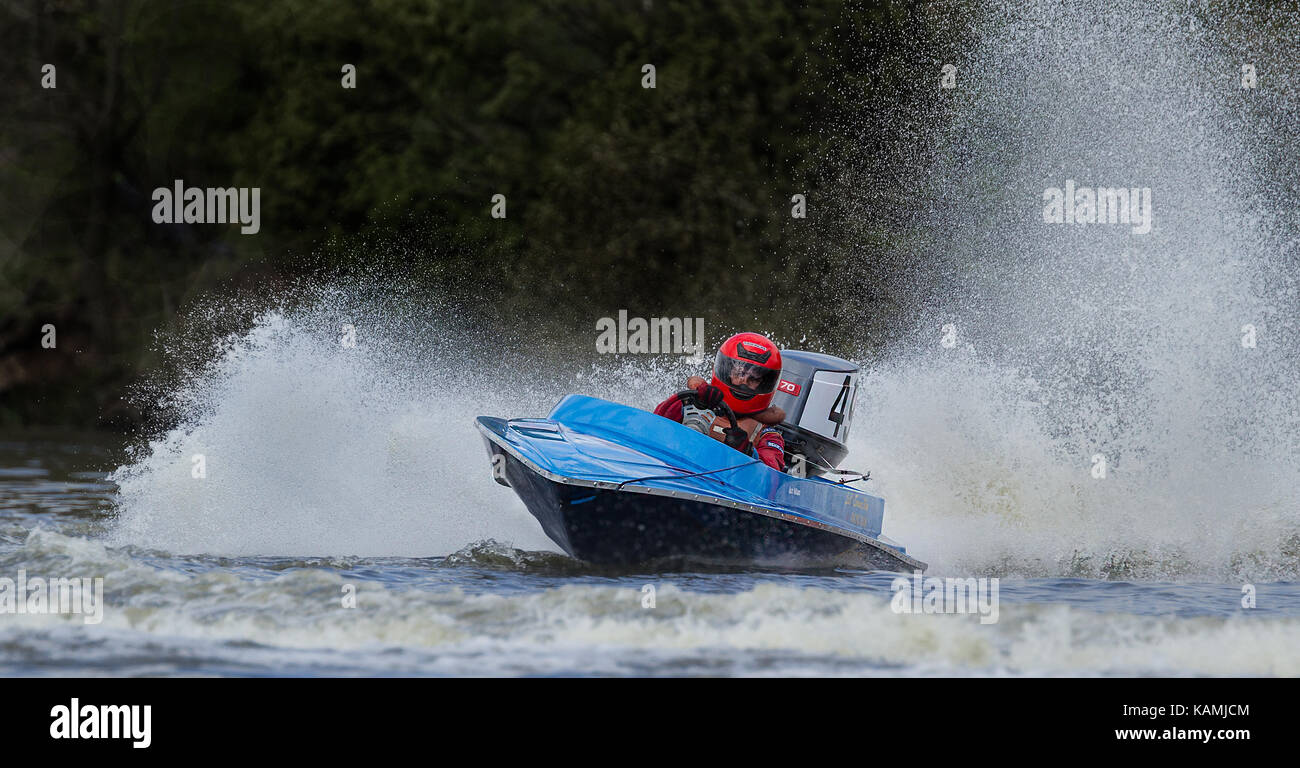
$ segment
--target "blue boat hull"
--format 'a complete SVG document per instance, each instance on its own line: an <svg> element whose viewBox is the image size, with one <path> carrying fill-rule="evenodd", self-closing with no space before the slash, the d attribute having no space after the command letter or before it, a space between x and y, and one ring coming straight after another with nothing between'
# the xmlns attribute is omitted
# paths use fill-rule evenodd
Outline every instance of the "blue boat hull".
<svg viewBox="0 0 1300 768"><path fill-rule="evenodd" d="M850 566L876 570L893 570L910 565L878 549L831 532L746 511L698 501L568 485L545 479L489 442L489 450L503 457L505 478L546 533L565 553L578 559L600 565L631 565L677 560L703 564L784 567Z"/></svg>
<svg viewBox="0 0 1300 768"><path fill-rule="evenodd" d="M568 555L594 564L627 566L673 560L707 564L804 568L839 566L898 571L924 570L925 564L907 555L902 547L880 535L883 500L823 479L794 478L760 464L710 438L654 414L592 398L569 395L544 419L477 418L499 482L513 489L550 538Z"/></svg>

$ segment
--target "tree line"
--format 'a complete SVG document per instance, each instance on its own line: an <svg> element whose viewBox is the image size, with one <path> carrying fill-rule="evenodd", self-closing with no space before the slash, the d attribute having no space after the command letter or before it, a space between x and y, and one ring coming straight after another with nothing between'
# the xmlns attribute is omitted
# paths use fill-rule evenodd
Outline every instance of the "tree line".
<svg viewBox="0 0 1300 768"><path fill-rule="evenodd" d="M832 339L862 336L863 319L889 312L888 281L903 270L912 233L888 212L907 203L890 197L901 159L889 149L905 144L917 127L904 119L910 102L931 98L945 51L962 44L951 14L877 0L808 0L800 5L741 0L720 3L485 0L143 2L136 0L13 2L0 9L0 72L5 107L0 132L0 423L131 424L137 417L122 401L126 385L158 362L154 332L169 327L195 298L244 288L269 292L304 276L387 270L479 307L509 307L511 315L544 318L556 328L579 328L623 308L645 316L698 316ZM245 236L236 225L156 224L151 193L181 180L186 186L260 188L260 230ZM58 354L41 347L41 327L58 328ZM44 65L53 65L54 88L42 83ZM504 218L491 215L496 195L504 199ZM801 194L806 216L791 215Z"/></svg>

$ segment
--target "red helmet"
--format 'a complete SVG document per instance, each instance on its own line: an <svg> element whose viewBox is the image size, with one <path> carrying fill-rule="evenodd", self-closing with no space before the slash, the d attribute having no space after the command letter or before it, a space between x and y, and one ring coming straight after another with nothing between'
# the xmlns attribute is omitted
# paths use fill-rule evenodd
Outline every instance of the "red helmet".
<svg viewBox="0 0 1300 768"><path fill-rule="evenodd" d="M732 336L723 343L716 356L713 371L712 385L722 390L726 404L737 414L752 414L764 410L769 406L782 370L782 363L779 347L769 339L757 333L747 332Z"/></svg>

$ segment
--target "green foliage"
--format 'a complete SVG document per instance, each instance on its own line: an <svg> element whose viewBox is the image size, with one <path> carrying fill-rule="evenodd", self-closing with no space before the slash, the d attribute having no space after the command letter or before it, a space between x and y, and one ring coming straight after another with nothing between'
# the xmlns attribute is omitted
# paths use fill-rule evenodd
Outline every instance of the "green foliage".
<svg viewBox="0 0 1300 768"><path fill-rule="evenodd" d="M890 231L867 222L845 230L836 169L850 158L838 144L884 142L889 123L881 119L866 137L848 132L866 102L895 99L909 63L908 19L889 3L812 0L800 6L749 0L718 3L486 0L147 2L10 2L0 13L4 114L0 119L0 312L0 386L8 419L80 422L113 413L124 383L150 363L149 339L196 295L244 284L270 285L306 272L363 268L390 243L400 243L400 262L385 265L438 285L580 326L622 307L653 315L706 315L713 326L756 322L771 329L848 331L848 325L802 309L810 291L837 292L866 278L842 235L864 243L886 243ZM260 187L262 233L243 237L234 226L154 225L150 192L176 179L198 186ZM43 322L53 322L82 352L51 365L36 347ZM46 61L59 66L58 90L39 88L39 67ZM808 195L810 219L790 219L790 196ZM507 196L507 219L489 217L491 197ZM59 413L39 394L61 389L84 394L59 397ZM343 64L357 67L357 88L342 88ZM644 64L656 66L657 88L641 87Z"/></svg>

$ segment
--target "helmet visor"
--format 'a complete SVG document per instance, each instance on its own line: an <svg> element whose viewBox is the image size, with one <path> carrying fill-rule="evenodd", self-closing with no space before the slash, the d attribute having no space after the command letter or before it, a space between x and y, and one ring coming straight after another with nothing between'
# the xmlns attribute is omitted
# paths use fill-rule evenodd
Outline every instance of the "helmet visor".
<svg viewBox="0 0 1300 768"><path fill-rule="evenodd" d="M764 367L749 361L733 358L724 354L720 351L715 359L714 374L724 384L729 387L734 395L740 399L747 400L758 395L772 393L775 388L780 375L780 370Z"/></svg>

